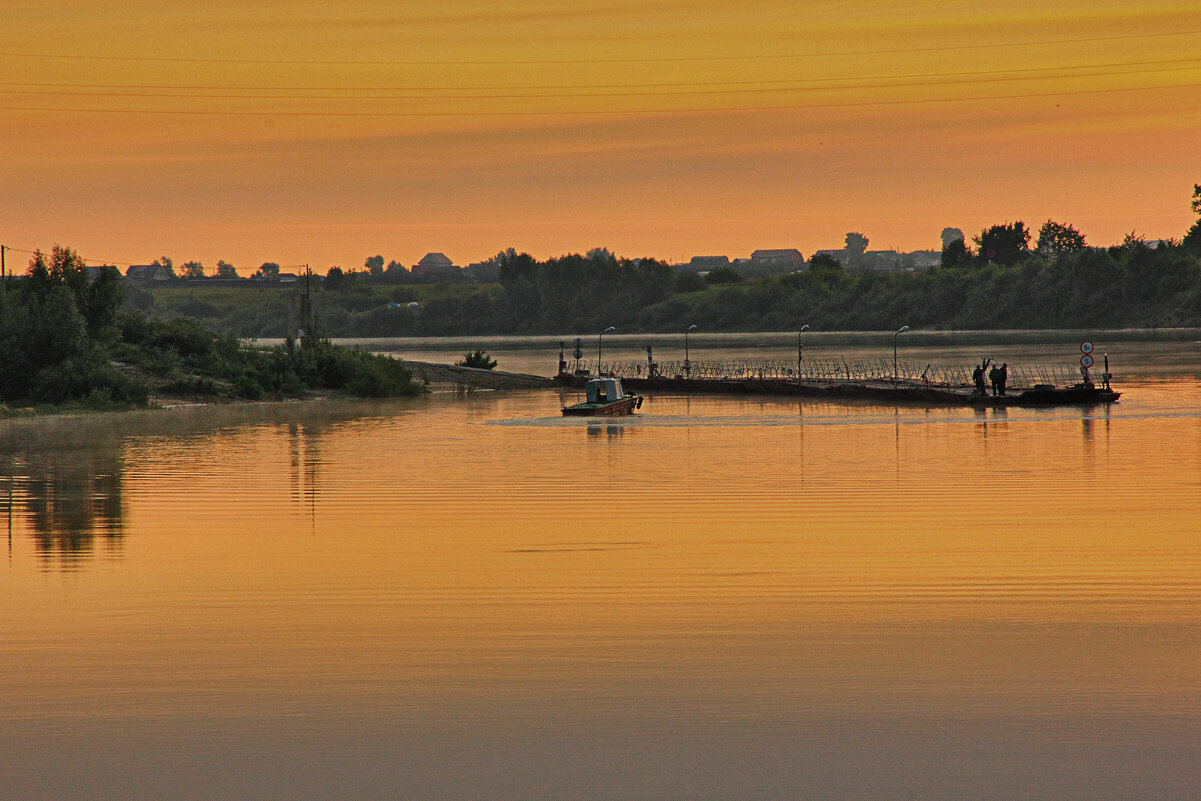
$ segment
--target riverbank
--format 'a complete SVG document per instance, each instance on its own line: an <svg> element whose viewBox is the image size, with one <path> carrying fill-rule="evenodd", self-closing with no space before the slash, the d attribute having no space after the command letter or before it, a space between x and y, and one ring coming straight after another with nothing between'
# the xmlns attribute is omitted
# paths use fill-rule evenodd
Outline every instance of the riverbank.
<svg viewBox="0 0 1201 801"><path fill-rule="evenodd" d="M515 373L432 362L406 360L405 364L412 371L414 378L428 386L439 385L449 385L454 387L490 389L492 390L550 388L556 385L551 378L523 373Z"/></svg>

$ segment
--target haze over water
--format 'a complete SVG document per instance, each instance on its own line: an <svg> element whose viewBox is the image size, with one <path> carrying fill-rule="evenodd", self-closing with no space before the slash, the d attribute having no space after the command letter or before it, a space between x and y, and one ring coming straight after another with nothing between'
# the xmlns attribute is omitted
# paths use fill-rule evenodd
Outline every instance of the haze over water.
<svg viewBox="0 0 1201 801"><path fill-rule="evenodd" d="M435 395L418 401L262 405L0 423L0 491L8 502L11 535L0 595L0 798L1081 798L1193 798L1201 782L1201 381L1198 344L1097 344L1114 354L1123 400L1113 408L977 411L737 397L651 396L636 418L596 422L558 415L577 393L545 391ZM558 356L550 347L528 360L546 374Z"/></svg>

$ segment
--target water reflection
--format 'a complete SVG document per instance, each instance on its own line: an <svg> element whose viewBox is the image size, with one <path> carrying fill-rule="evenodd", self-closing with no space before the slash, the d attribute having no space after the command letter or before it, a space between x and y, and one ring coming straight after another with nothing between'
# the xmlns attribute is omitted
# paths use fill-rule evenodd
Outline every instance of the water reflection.
<svg viewBox="0 0 1201 801"><path fill-rule="evenodd" d="M624 426L609 423L589 422L586 427L587 434L589 439L601 439L602 433L607 440L620 439L624 434Z"/></svg>
<svg viewBox="0 0 1201 801"><path fill-rule="evenodd" d="M66 431L50 432L31 441L5 436L0 454L0 481L7 485L6 510L11 552L14 521L32 537L39 557L43 562L72 567L92 555L100 539L107 553L119 554L123 533L123 465L120 437L89 436L86 447L75 447L75 426L68 426Z"/></svg>
<svg viewBox="0 0 1201 801"><path fill-rule="evenodd" d="M74 418L39 418L0 422L0 501L4 506L11 559L14 536L28 535L43 568L76 569L98 556L121 557L126 529L127 473L145 467L147 457L168 462L204 447L220 434L286 431L291 465L290 495L295 505L316 519L322 458L320 443L326 433L357 419L392 419L408 402L344 402L313 404L265 404L191 408ZM178 463L178 471L188 473L187 463Z"/></svg>

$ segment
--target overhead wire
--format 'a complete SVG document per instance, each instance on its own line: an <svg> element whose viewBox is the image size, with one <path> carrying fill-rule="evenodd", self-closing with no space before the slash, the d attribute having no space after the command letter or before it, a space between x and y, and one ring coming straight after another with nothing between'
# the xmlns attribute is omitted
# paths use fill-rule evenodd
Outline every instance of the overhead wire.
<svg viewBox="0 0 1201 801"><path fill-rule="evenodd" d="M965 97L851 101L823 103L726 106L695 108L544 110L452 111L310 111L203 109L163 109L0 106L0 111L25 112L211 116L373 118L525 117L534 116L602 116L652 114L714 113L880 107L885 106L942 104L1063 97L1201 88L1201 83L1178 84L1069 90Z"/></svg>
<svg viewBox="0 0 1201 801"><path fill-rule="evenodd" d="M749 94L876 89L903 89L1076 78L1090 78L1201 70L1201 65L1195 65L1043 76L1037 75L959 79L903 83L852 84L841 86L785 86L642 91L638 92L600 92L473 94L340 95L292 94L239 94L156 92L77 91L65 90L0 88L0 93L9 95L196 99L317 100L373 101L394 100L488 100L598 98L623 98L733 94Z"/></svg>
<svg viewBox="0 0 1201 801"><path fill-rule="evenodd" d="M0 57L13 58L93 60L123 62L136 62L238 64L296 66L443 66L553 65L691 63L785 59L796 59L945 52L1016 47L1049 46L1182 36L1201 34L1201 29L1168 31L1006 42L977 42L959 45L832 51L812 51L788 53L748 53L695 56L626 57L551 59L278 59L217 58L211 57L109 55L12 51L0 52Z"/></svg>
<svg viewBox="0 0 1201 801"><path fill-rule="evenodd" d="M1064 77L1053 73L1069 70L1101 69L1192 64L1201 63L1201 57L1142 61L1111 62L1050 67L1035 67L894 74L890 75L834 76L791 78L672 82L632 83L543 84L454 86L450 85L418 86L286 86L248 86L185 84L78 83L50 82L0 81L0 86L28 86L50 88L165 89L211 91L353 91L360 92L401 91L482 91L608 89L674 88L712 86L755 86L771 84L837 82L861 80L898 80L997 75L1011 75L1021 73L1048 73L1044 78Z"/></svg>

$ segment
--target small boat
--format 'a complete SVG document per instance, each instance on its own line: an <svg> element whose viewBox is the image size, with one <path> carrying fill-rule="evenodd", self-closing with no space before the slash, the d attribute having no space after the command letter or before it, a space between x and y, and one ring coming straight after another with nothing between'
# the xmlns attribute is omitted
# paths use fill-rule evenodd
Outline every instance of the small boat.
<svg viewBox="0 0 1201 801"><path fill-rule="evenodd" d="M585 386L586 401L562 408L562 415L567 416L614 416L631 414L642 405L642 396L624 391L620 379L613 377L589 379Z"/></svg>

